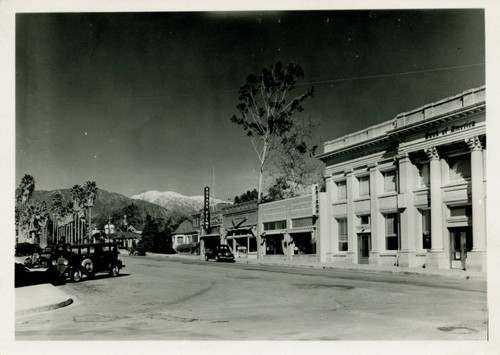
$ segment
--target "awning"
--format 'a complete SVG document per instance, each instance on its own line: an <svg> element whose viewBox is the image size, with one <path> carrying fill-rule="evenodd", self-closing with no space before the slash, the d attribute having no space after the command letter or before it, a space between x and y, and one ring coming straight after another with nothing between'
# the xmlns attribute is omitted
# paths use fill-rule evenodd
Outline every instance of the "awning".
<svg viewBox="0 0 500 355"><path fill-rule="evenodd" d="M256 237L252 234L248 234L244 235L229 235L225 237L228 239L234 239L241 238Z"/></svg>
<svg viewBox="0 0 500 355"><path fill-rule="evenodd" d="M219 237L219 239L221 235L219 234L206 234L204 235L200 235L200 238L204 238L207 237L205 238L214 237Z"/></svg>
<svg viewBox="0 0 500 355"><path fill-rule="evenodd" d="M293 229L289 231L289 234L300 233L314 232L315 229L313 227L309 227L307 228Z"/></svg>

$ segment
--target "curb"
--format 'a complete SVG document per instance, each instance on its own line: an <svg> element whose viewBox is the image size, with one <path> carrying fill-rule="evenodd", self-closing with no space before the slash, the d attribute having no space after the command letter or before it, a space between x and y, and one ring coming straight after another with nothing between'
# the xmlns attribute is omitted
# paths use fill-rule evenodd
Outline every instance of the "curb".
<svg viewBox="0 0 500 355"><path fill-rule="evenodd" d="M70 298L66 300L61 302L49 305L42 306L16 311L16 316L23 316L53 310L67 306L73 303L73 300L74 299Z"/></svg>

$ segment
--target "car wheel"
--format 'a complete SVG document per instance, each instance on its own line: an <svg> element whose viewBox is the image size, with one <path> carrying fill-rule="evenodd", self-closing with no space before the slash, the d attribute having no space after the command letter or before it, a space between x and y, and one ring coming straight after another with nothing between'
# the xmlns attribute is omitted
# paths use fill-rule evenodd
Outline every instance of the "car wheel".
<svg viewBox="0 0 500 355"><path fill-rule="evenodd" d="M220 261L219 256L215 256L215 261L218 262Z"/></svg>
<svg viewBox="0 0 500 355"><path fill-rule="evenodd" d="M82 277L82 272L78 269L74 269L71 273L71 278L73 282L77 282L81 281Z"/></svg>
<svg viewBox="0 0 500 355"><path fill-rule="evenodd" d="M92 260L88 259L84 259L81 264L84 269L87 272L85 273L92 274L93 272L93 264Z"/></svg>
<svg viewBox="0 0 500 355"><path fill-rule="evenodd" d="M209 259L208 255L205 255L205 261L209 261Z"/></svg>
<svg viewBox="0 0 500 355"><path fill-rule="evenodd" d="M25 264L28 268L32 268L33 267L32 262L32 261L31 257L29 257L25 259L24 262L24 266Z"/></svg>
<svg viewBox="0 0 500 355"><path fill-rule="evenodd" d="M41 258L40 261L40 267L45 268L48 266L48 260L45 258Z"/></svg>
<svg viewBox="0 0 500 355"><path fill-rule="evenodd" d="M118 266L114 265L111 269L110 274L112 277L116 277L119 273L119 269Z"/></svg>

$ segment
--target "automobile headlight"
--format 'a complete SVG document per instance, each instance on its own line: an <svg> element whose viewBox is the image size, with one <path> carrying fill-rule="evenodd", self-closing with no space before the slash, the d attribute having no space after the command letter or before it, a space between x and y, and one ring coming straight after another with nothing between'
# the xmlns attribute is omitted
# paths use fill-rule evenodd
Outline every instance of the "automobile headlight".
<svg viewBox="0 0 500 355"><path fill-rule="evenodd" d="M68 263L68 260L65 259L63 262L64 265L68 265L69 261Z"/></svg>
<svg viewBox="0 0 500 355"><path fill-rule="evenodd" d="M55 265L53 266L57 265L57 261L55 259L53 260L52 261L52 265Z"/></svg>

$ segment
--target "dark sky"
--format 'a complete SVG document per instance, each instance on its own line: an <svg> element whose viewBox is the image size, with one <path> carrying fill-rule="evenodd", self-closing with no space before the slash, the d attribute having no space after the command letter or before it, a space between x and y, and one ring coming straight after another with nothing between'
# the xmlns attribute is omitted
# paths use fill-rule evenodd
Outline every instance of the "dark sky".
<svg viewBox="0 0 500 355"><path fill-rule="evenodd" d="M229 121L236 109L239 88L250 73L257 73L277 60L300 64L306 73L300 90L313 83L316 95L305 103L305 113L321 121L315 136L318 143L394 118L396 114L485 84L485 55L484 14L482 10L446 10L343 11L164 13L53 13L16 15L16 185L27 172L35 177L37 189L51 190L95 180L99 188L129 196L150 190L174 191L187 195L201 195L205 185L212 186L212 166L215 166L215 196L222 199L232 198L258 185L258 160L250 142L240 127Z"/></svg>

